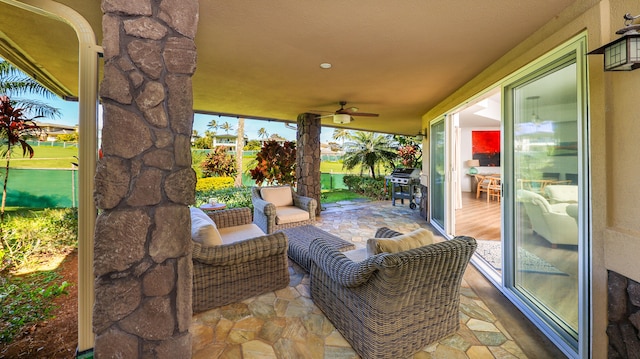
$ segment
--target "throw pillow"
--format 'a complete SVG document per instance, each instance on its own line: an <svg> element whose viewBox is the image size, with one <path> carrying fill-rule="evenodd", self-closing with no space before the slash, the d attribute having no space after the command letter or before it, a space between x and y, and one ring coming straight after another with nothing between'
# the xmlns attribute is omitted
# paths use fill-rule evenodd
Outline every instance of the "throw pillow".
<svg viewBox="0 0 640 359"><path fill-rule="evenodd" d="M192 240L206 246L221 245L222 243L222 239L215 223L205 212L198 208L190 207L191 217L191 230Z"/></svg>
<svg viewBox="0 0 640 359"><path fill-rule="evenodd" d="M434 241L433 233L427 229L420 228L409 233L390 238L372 238L367 241L367 252L371 255L382 253L384 252L389 253L396 253L424 246L433 243Z"/></svg>
<svg viewBox="0 0 640 359"><path fill-rule="evenodd" d="M273 204L277 207L288 206L294 206L291 188L287 186L280 186L278 187L264 187L260 189L260 192L262 199Z"/></svg>

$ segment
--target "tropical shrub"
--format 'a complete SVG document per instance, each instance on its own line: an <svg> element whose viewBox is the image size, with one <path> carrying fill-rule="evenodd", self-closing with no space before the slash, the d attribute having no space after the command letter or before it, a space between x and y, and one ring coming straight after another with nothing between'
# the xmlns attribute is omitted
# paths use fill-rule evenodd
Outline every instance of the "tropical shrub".
<svg viewBox="0 0 640 359"><path fill-rule="evenodd" d="M226 188L233 187L234 183L234 178L228 177L208 177L204 178L198 178L196 185L196 191L212 191Z"/></svg>
<svg viewBox="0 0 640 359"><path fill-rule="evenodd" d="M76 132L72 132L74 133L63 134L59 134L56 138L56 142L78 142L79 136L80 135Z"/></svg>
<svg viewBox="0 0 640 359"><path fill-rule="evenodd" d="M245 144L244 149L246 151L259 151L261 148L261 142L257 140L250 140Z"/></svg>
<svg viewBox="0 0 640 359"><path fill-rule="evenodd" d="M295 174L296 158L296 152L295 143L287 141L281 145L273 139L264 143L263 147L256 155L256 164L254 168L250 170L250 174L257 184L261 185L265 182L269 185L277 184L284 185L291 185L295 184L296 178Z"/></svg>
<svg viewBox="0 0 640 359"><path fill-rule="evenodd" d="M350 191L360 194L372 199L381 200L387 199L388 196L385 190L385 185L386 179L382 178L376 178L361 176L345 175L343 181Z"/></svg>
<svg viewBox="0 0 640 359"><path fill-rule="evenodd" d="M226 148L222 146L217 146L209 153L207 155L205 159L201 164L204 177L220 176L221 177L235 177L237 172L235 159L229 154L227 152Z"/></svg>
<svg viewBox="0 0 640 359"><path fill-rule="evenodd" d="M211 190L204 190L200 191L196 190L196 206L199 206L205 203L207 203L209 198L216 198L218 202L226 204L227 208L233 208L248 207L253 209L251 198L251 191L250 187L229 187L231 188L226 188Z"/></svg>
<svg viewBox="0 0 640 359"><path fill-rule="evenodd" d="M198 149L210 149L213 145L213 143L212 138L208 137L201 137L194 140L193 146Z"/></svg>
<svg viewBox="0 0 640 359"><path fill-rule="evenodd" d="M62 253L70 251L77 246L77 227L78 223L77 208L69 208L67 209L46 209L41 211L25 210L8 215L5 222L1 223L3 250L0 254L0 271L6 269L10 270L35 265L40 258L51 253Z"/></svg>
<svg viewBox="0 0 640 359"><path fill-rule="evenodd" d="M398 154L404 167L410 168L414 168L417 164L418 159L419 155L419 148L409 145L405 145L407 146L402 146L398 148Z"/></svg>

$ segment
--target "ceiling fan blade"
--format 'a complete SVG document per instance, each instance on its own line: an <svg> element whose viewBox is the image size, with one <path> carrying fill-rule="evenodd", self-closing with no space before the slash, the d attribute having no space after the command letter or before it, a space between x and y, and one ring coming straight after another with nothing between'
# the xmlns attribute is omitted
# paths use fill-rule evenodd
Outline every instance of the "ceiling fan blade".
<svg viewBox="0 0 640 359"><path fill-rule="evenodd" d="M379 115L380 114L370 113L352 112L348 113L352 116L357 116L374 117L378 117Z"/></svg>

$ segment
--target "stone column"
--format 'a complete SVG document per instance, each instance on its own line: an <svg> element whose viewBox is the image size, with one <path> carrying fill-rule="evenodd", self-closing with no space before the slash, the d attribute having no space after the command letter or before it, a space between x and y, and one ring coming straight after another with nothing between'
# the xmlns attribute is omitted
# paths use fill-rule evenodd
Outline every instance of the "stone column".
<svg viewBox="0 0 640 359"><path fill-rule="evenodd" d="M305 113L298 116L297 123L297 160L296 167L297 193L307 197L315 198L318 204L316 212L316 215L320 215L321 208L320 201L321 192L320 173L320 165L321 155L320 144L321 121L316 114Z"/></svg>
<svg viewBox="0 0 640 359"><path fill-rule="evenodd" d="M136 1L102 0L103 22L104 76L100 90L104 112L104 123L102 135L102 157L97 164L95 183L95 202L100 211L95 228L94 268L95 272L95 303L93 315L93 329L96 336L94 352L96 358L191 358L191 338L189 331L192 314L191 304L192 274L189 205L194 203L196 176L191 168L190 139L193 122L191 78L196 67L196 50L194 40L198 17L198 0L142 0Z"/></svg>

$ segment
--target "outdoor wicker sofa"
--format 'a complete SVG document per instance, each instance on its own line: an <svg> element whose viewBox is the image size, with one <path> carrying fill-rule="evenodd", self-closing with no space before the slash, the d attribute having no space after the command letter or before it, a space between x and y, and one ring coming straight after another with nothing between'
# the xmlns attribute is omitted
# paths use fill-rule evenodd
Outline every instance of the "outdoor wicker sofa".
<svg viewBox="0 0 640 359"><path fill-rule="evenodd" d="M198 312L240 301L270 291L286 287L289 283L288 261L287 257L288 239L284 233L278 233L243 239L238 239L238 233L233 233L237 227L238 231L253 225L251 209L247 207L217 211L209 214L222 234L223 244L210 246L206 246L194 241L192 253L193 269L193 295L192 302L194 312ZM230 243L225 243L225 236L230 237L237 237ZM259 233L263 232L256 228Z"/></svg>
<svg viewBox="0 0 640 359"><path fill-rule="evenodd" d="M428 245L398 253L382 253L371 256L360 262L351 261L341 252L329 245L321 238L311 243L310 252L312 258L311 269L311 293L313 301L325 314L358 354L364 358L405 358L419 351L429 344L453 333L459 329L460 284L463 274L476 247L476 239L469 237L458 237L454 239ZM402 234L386 228L380 228L375 236L384 239Z"/></svg>
<svg viewBox="0 0 640 359"><path fill-rule="evenodd" d="M315 199L298 195L291 186L271 186L267 187L252 187L252 201L254 208L254 217L253 222L261 228L265 233L270 234L283 229L306 225L315 223L317 204ZM267 200L263 195L265 191L269 191L271 199Z"/></svg>

